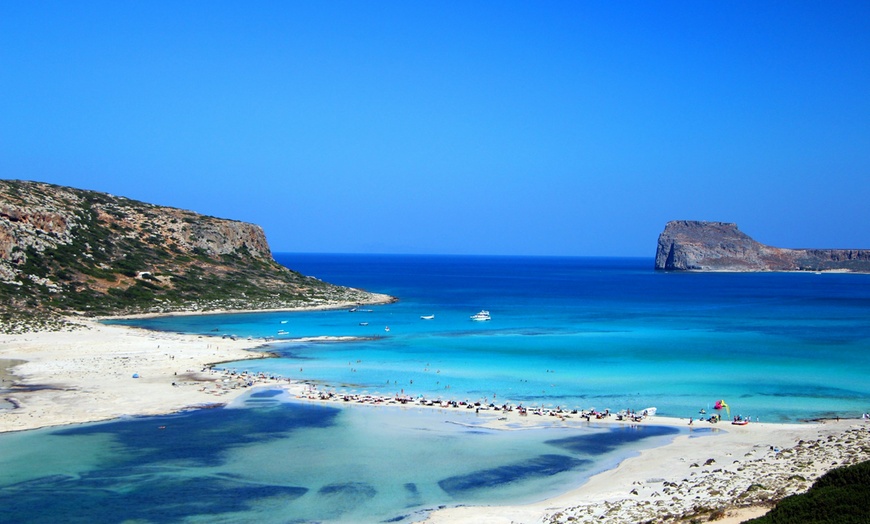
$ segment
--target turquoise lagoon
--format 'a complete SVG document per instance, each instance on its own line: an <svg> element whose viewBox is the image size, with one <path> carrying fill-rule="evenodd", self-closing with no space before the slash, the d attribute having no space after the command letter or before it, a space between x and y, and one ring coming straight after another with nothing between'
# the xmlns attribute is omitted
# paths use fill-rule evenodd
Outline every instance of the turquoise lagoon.
<svg viewBox="0 0 870 524"><path fill-rule="evenodd" d="M332 282L392 294L401 300L395 304L362 308L365 312L331 311L158 318L126 322L153 329L193 333L261 337L353 336L373 339L347 343L289 343L269 346L282 358L226 365L312 381L324 388L386 394L400 392L442 399L510 401L515 404L610 409L658 407L658 414L690 418L722 398L741 414L769 422L796 422L803 419L840 416L857 417L868 410L870 359L870 275L766 273L666 273L653 271L651 259L286 255L276 257L285 265ZM483 308L491 312L491 322L472 322L469 317Z"/></svg>
<svg viewBox="0 0 870 524"><path fill-rule="evenodd" d="M689 418L724 398L737 413L772 422L797 422L811 417L859 416L868 409L870 357L870 276L837 274L687 274L654 272L651 259L613 259L279 254L276 258L290 268L333 282L398 296L396 304L337 311L163 317L123 322L165 331L276 339L326 335L360 337L355 342L273 342L276 359L222 364L228 368L262 372L311 381L320 389L518 404L619 410L657 407L659 414ZM0 495L5 516L16 522L123 522L410 522L441 505L525 503L568 490L640 449L664 443L682 430L651 425L611 428L584 423L576 427L501 431L483 428L473 410L444 410L298 403L279 390L255 390L226 408L0 435ZM484 308L492 313L490 322L472 322L468 317Z"/></svg>

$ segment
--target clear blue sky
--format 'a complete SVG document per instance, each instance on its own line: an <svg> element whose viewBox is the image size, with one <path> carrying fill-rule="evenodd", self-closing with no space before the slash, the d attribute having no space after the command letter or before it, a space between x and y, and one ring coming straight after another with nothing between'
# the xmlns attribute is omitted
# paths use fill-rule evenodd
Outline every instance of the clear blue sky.
<svg viewBox="0 0 870 524"><path fill-rule="evenodd" d="M669 219L729 220L761 242L784 247L870 247L870 1L605 2L421 1L196 1L0 2L0 178L35 180L90 189L262 225L274 251L616 256L653 256L657 236Z"/></svg>

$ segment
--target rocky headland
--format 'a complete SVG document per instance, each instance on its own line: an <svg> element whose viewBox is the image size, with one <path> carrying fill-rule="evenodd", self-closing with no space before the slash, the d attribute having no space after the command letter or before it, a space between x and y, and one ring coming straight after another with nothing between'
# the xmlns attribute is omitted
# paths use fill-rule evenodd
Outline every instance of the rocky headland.
<svg viewBox="0 0 870 524"><path fill-rule="evenodd" d="M28 181L0 180L0 318L5 328L24 319L30 322L77 314L88 316L233 310L311 308L350 303L390 302L391 297L329 284L291 270L274 261L262 227L253 224L201 215L190 211L154 205L103 193Z"/></svg>
<svg viewBox="0 0 870 524"><path fill-rule="evenodd" d="M836 271L870 273L870 249L792 249L772 247L758 242L738 229L735 223L682 220L668 222L659 237L654 267L659 270L727 271Z"/></svg>

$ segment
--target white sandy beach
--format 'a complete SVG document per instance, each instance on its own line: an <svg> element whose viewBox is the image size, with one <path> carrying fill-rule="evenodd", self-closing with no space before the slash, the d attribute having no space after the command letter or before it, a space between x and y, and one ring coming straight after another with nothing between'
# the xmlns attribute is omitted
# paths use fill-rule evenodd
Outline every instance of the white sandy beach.
<svg viewBox="0 0 870 524"><path fill-rule="evenodd" d="M170 413L192 407L223 404L246 391L238 385L241 381L207 369L210 363L266 357L267 353L257 350L265 342L253 340L237 340L156 332L77 320L84 328L71 331L29 333L22 335L0 335L0 359L27 361L11 369L15 382L25 389L8 392L3 398L19 407L0 411L0 431L13 431L112 419L127 415L149 415ZM267 379L250 379L260 383Z"/></svg>
<svg viewBox="0 0 870 524"><path fill-rule="evenodd" d="M647 450L610 470L598 474L578 489L539 503L517 506L447 508L432 513L425 522L442 523L660 522L676 521L676 516L695 515L705 521L713 510L743 508L740 515L717 522L737 522L765 512L764 502L806 490L818 476L832 468L870 459L870 425L858 419L808 424L755 424L736 426L723 422L716 425L695 421L693 428L716 428L716 435L697 438L682 435L669 445ZM0 410L0 432L112 419L124 416L163 414L194 407L224 404L249 390L245 385L280 384L302 398L307 386L269 377L241 377L208 370L209 364L269 356L263 341L161 333L77 319L84 328L71 331L0 335L0 366L25 360L10 370L19 388L3 397L17 408ZM517 413L481 411L494 427L520 423L537 426L589 424L579 417L521 416ZM688 420L657 417L639 423L687 427ZM591 423L619 424L612 417ZM10 387L7 376L1 387Z"/></svg>

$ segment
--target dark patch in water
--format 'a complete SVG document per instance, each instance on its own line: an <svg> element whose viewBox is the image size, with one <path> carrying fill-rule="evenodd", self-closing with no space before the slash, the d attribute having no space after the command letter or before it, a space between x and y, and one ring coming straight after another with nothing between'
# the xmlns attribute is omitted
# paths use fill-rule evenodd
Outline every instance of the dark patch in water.
<svg viewBox="0 0 870 524"><path fill-rule="evenodd" d="M176 522L195 515L214 515L249 510L252 502L262 498L279 496L288 502L304 495L308 490L302 487L249 484L218 477L173 478L163 475L133 474L127 469L102 471L77 477L58 475L41 478L5 487L0 493L0 505L3 509L3 520L8 522L53 523L60 521L98 524L140 520L144 522Z"/></svg>
<svg viewBox="0 0 870 524"><path fill-rule="evenodd" d="M133 466L156 462L184 461L200 465L216 466L220 464L224 453L231 448L256 443L261 443L284 437L296 430L307 428L322 428L332 426L339 409L312 404L276 403L271 406L246 409L220 409L198 410L173 415L137 418L59 430L54 435L69 436L100 434L111 434L121 446L128 448L126 452L114 454L115 462L108 467Z"/></svg>
<svg viewBox="0 0 870 524"><path fill-rule="evenodd" d="M350 482L346 483L336 483L323 486L318 492L319 495L334 496L339 496L344 500L351 498L359 499L364 498L372 498L377 494L377 490L369 484L360 482Z"/></svg>
<svg viewBox="0 0 870 524"><path fill-rule="evenodd" d="M779 391L772 388L766 391L761 388L755 394L763 396L790 398L794 397L801 398L840 399L861 399L866 398L866 394L861 392L832 387L790 384L779 386Z"/></svg>
<svg viewBox="0 0 870 524"><path fill-rule="evenodd" d="M406 508L414 508L419 506L423 503L420 493L416 484L414 483L405 483L403 486L406 494L405 505ZM402 518L408 517L408 515L404 515Z"/></svg>
<svg viewBox="0 0 870 524"><path fill-rule="evenodd" d="M328 520L336 518L343 514L363 506L371 499L377 495L377 491L371 484L360 482L349 482L345 483L336 483L322 486L317 495L325 499L325 504L322 513L324 520Z"/></svg>
<svg viewBox="0 0 870 524"><path fill-rule="evenodd" d="M279 396L284 392L281 390L268 389L268 390L258 391L250 394L250 398L270 398Z"/></svg>
<svg viewBox="0 0 870 524"><path fill-rule="evenodd" d="M446 492L454 496L460 495L464 492L472 490L492 488L509 483L549 476L575 469L590 463L591 461L578 459L563 455L550 454L539 456L533 459L509 465L474 472L469 474L445 478L437 483Z"/></svg>
<svg viewBox="0 0 870 524"><path fill-rule="evenodd" d="M288 359L304 361L313 361L318 358L304 355L300 352L295 350L301 346L297 345L293 349L273 347L271 350L275 353L281 358ZM307 345L302 347L309 347Z"/></svg>
<svg viewBox="0 0 870 524"><path fill-rule="evenodd" d="M168 416L144 417L63 429L52 433L56 436L108 434L113 437L119 449L97 469L78 476L58 475L48 476L5 487L0 491L0 501L4 521L38 523L57 522L61 515L65 522L116 523L129 519L153 522L176 522L195 515L212 515L248 510L255 500L267 497L280 497L289 503L309 491L303 487L247 483L236 475L216 475L189 477L175 474L178 466L218 466L231 448L284 437L298 429L331 426L340 410L316 405L278 403L269 408L197 410Z"/></svg>
<svg viewBox="0 0 870 524"><path fill-rule="evenodd" d="M626 427L612 428L608 432L574 436L560 439L549 440L545 443L579 454L596 455L612 451L628 443L635 442L648 438L679 434L680 429L662 426L636 426L634 427Z"/></svg>

